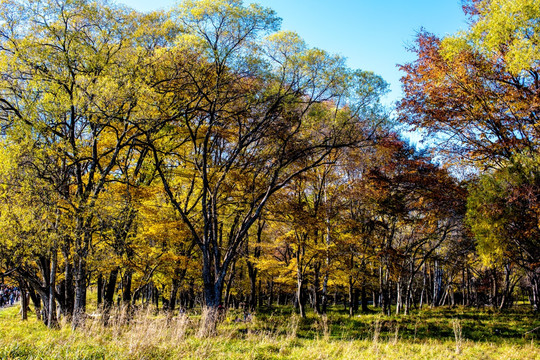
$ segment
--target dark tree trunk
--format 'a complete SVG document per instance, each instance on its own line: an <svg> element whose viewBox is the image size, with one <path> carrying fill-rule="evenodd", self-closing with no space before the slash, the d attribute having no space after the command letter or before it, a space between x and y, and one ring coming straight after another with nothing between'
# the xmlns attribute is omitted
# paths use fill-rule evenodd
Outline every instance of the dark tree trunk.
<svg viewBox="0 0 540 360"><path fill-rule="evenodd" d="M67 259L65 262L63 289L64 301L65 307L63 315L68 319L70 319L73 313L74 309L75 295L73 283L73 268L71 262ZM69 259L66 257L66 253L64 253L64 258Z"/></svg>
<svg viewBox="0 0 540 360"><path fill-rule="evenodd" d="M253 264L249 261L247 261L248 274L250 282L250 289L249 308L252 310L256 308L257 302L257 287L256 289L257 281L257 270Z"/></svg>
<svg viewBox="0 0 540 360"><path fill-rule="evenodd" d="M26 285L21 279L19 282L19 286L21 294L21 320L25 321L26 320L28 319L29 298Z"/></svg>
<svg viewBox="0 0 540 360"><path fill-rule="evenodd" d="M267 304L268 308L272 308L273 304L274 290L274 283L273 279L267 281L268 295L268 300Z"/></svg>
<svg viewBox="0 0 540 360"><path fill-rule="evenodd" d="M103 302L103 277L101 272L98 276L97 283L97 303L98 309L100 306Z"/></svg>
<svg viewBox="0 0 540 360"><path fill-rule="evenodd" d="M131 302L132 294L131 295L132 278L132 274L131 270L127 270L124 275L123 279L122 280L122 300L124 305L129 306Z"/></svg>
<svg viewBox="0 0 540 360"><path fill-rule="evenodd" d="M27 286L28 293L34 305L34 309L38 320L41 321L41 301L40 297L39 297L31 286L29 286L28 288Z"/></svg>
<svg viewBox="0 0 540 360"><path fill-rule="evenodd" d="M108 281L107 282L105 287L104 296L104 306L107 310L108 309L113 305L114 301L114 297L118 275L119 268L115 268L110 272Z"/></svg>
<svg viewBox="0 0 540 360"><path fill-rule="evenodd" d="M365 279L364 277L361 287L361 296L362 312L365 313L369 312L369 310L367 302L367 296Z"/></svg>
<svg viewBox="0 0 540 360"><path fill-rule="evenodd" d="M52 256L50 269L50 273L48 287L48 302L47 306L48 306L47 312L48 314L47 325L50 329L58 326L56 314L56 303L55 296L56 280L57 258L57 250L55 247L52 252Z"/></svg>
<svg viewBox="0 0 540 360"><path fill-rule="evenodd" d="M230 291L232 287L232 285L236 276L236 261L234 261L229 275L229 278L226 283L225 300L225 307L228 308L230 307Z"/></svg>
<svg viewBox="0 0 540 360"><path fill-rule="evenodd" d="M195 296L194 285L194 281L195 280L191 279L189 289L188 308L191 309L194 307L195 303Z"/></svg>
<svg viewBox="0 0 540 360"><path fill-rule="evenodd" d="M73 328L76 328L82 324L84 318L86 301L86 290L87 292L86 283L86 265L87 267L85 256L79 255L76 260L75 277L75 297L73 314L72 325Z"/></svg>
<svg viewBox="0 0 540 360"><path fill-rule="evenodd" d="M159 292L155 284L152 287L152 301L155 308L157 312L159 309ZM130 281L131 283L131 280Z"/></svg>
<svg viewBox="0 0 540 360"><path fill-rule="evenodd" d="M313 308L317 314L321 314L321 308L319 298L320 300L320 294L319 290L320 284L320 270L321 266L319 262L316 262L315 266L314 267L314 278L312 287L313 307Z"/></svg>
<svg viewBox="0 0 540 360"><path fill-rule="evenodd" d="M355 310L354 299L354 284L352 275L349 275L348 288L348 299L349 317L355 316L354 315Z"/></svg>
<svg viewBox="0 0 540 360"><path fill-rule="evenodd" d="M175 278L173 280L172 278L171 291L170 297L169 299L168 310L171 312L175 310L178 291L180 280Z"/></svg>

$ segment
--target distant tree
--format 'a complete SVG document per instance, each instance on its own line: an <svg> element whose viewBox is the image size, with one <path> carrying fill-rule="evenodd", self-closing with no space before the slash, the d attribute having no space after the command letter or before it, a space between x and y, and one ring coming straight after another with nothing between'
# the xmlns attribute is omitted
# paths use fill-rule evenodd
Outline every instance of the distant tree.
<svg viewBox="0 0 540 360"><path fill-rule="evenodd" d="M480 177L472 187L468 204L468 219L483 257L512 259L512 263L519 264L529 275L533 305L538 309L538 271L539 255L535 249L538 245L535 237L536 197L538 191L536 158L540 147L539 117L540 73L540 3L536 0L472 0L464 7L470 19L470 26L466 31L441 39L424 31L418 34L414 49L417 59L413 62L400 67L406 73L402 80L405 95L399 106L399 119L416 128L424 129L438 140L442 152L450 162L463 161L475 167ZM508 263L504 273L510 273Z"/></svg>
<svg viewBox="0 0 540 360"><path fill-rule="evenodd" d="M536 311L540 311L540 231L538 226L540 219L540 169L537 156L523 156L519 162L482 175L471 188L471 196L469 196L467 218L472 230L478 240L478 250L486 264L492 264L505 265L505 270L508 276L505 282L507 293L511 290L515 284L509 283L509 273L511 264L516 264L526 271L531 290L531 302ZM510 293L504 295L507 301ZM502 302L501 307L508 305Z"/></svg>

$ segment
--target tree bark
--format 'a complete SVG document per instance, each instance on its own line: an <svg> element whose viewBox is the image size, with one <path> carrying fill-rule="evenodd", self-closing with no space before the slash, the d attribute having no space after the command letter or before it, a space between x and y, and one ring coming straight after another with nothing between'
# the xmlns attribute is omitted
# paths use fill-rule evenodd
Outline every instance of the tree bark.
<svg viewBox="0 0 540 360"><path fill-rule="evenodd" d="M349 275L348 288L348 299L349 305L348 303L349 313L349 317L350 317L354 316L354 312L355 308L354 303L354 286L353 279L352 275Z"/></svg>
<svg viewBox="0 0 540 360"><path fill-rule="evenodd" d="M97 303L98 309L100 306L103 302L103 277L102 273L99 273L97 281Z"/></svg>
<svg viewBox="0 0 540 360"><path fill-rule="evenodd" d="M56 304L55 295L56 279L57 257L57 250L55 246L52 252L52 256L50 270L49 282L48 287L49 292L48 301L49 301L48 306L48 318L47 325L50 329L58 326L56 315Z"/></svg>

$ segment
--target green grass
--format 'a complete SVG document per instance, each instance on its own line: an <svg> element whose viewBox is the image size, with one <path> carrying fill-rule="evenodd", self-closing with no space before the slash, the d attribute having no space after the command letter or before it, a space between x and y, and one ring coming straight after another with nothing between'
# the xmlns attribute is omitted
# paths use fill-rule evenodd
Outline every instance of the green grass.
<svg viewBox="0 0 540 360"><path fill-rule="evenodd" d="M326 318L311 314L302 320L288 307L258 312L250 323L234 322L235 317L242 318L241 311L229 311L226 320L219 324L216 335L209 337L199 336L200 314L192 314L167 320L165 316L151 311L141 311L126 325L119 313L106 328L98 320L88 318L85 327L73 332L67 324L60 329L50 331L33 317L24 322L19 319L18 307L0 310L0 359L303 359L540 359L538 331L527 332L540 325L539 317L523 308L501 313L460 308L453 309L445 308L415 312L408 316L388 317L373 313L349 318L344 312L332 310Z"/></svg>

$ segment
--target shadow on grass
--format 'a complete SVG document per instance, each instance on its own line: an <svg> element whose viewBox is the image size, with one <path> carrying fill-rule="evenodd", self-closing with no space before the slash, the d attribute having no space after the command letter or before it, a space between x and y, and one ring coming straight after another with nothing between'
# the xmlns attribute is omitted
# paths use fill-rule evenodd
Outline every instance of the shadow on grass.
<svg viewBox="0 0 540 360"><path fill-rule="evenodd" d="M363 339L372 339L376 328L380 337L389 339L398 336L402 339L422 341L429 340L450 340L455 338L453 322L457 320L462 330L463 339L482 342L492 342L509 341L522 344L540 340L540 318L527 307L521 306L502 312L497 312L490 309L479 309L460 307L451 308L445 307L412 311L410 315L385 316L375 310L365 314L358 314L351 318L346 312L341 309L332 309L328 312L327 331L329 338L342 340ZM286 334L290 319L296 316L293 307L280 307L272 309L263 309L257 313L257 324L253 328L259 327L260 331L273 331L282 334ZM309 312L306 318L298 320L297 338L312 339L321 337L321 316Z"/></svg>

